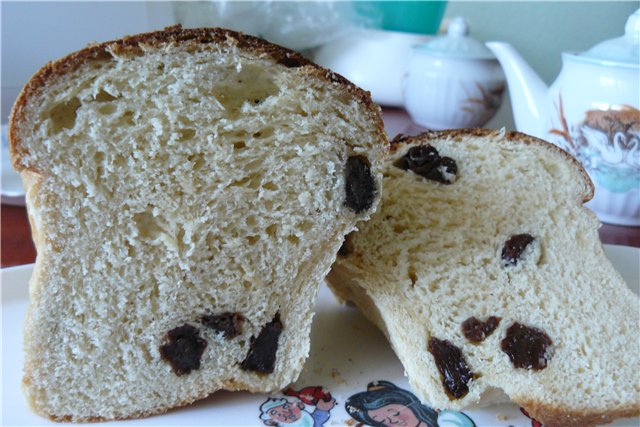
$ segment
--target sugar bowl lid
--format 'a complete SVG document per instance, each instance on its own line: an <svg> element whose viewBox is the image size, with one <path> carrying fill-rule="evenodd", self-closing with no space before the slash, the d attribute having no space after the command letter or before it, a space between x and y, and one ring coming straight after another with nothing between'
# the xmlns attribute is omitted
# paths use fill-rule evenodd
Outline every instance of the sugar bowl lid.
<svg viewBox="0 0 640 427"><path fill-rule="evenodd" d="M492 52L482 43L470 37L469 36L469 26L465 18L459 16L452 19L448 26L446 35L437 37L424 44L414 46L415 53L426 53L444 57L464 59L487 59L494 60L496 59Z"/></svg>
<svg viewBox="0 0 640 427"><path fill-rule="evenodd" d="M626 65L638 66L640 63L640 8L629 17L625 26L625 32L624 36L604 41L596 45L587 51L576 56L591 60L615 62Z"/></svg>

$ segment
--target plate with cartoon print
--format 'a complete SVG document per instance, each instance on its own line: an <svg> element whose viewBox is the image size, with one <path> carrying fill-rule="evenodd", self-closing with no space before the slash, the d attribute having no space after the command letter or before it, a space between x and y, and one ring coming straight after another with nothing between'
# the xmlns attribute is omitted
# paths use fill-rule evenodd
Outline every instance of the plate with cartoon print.
<svg viewBox="0 0 640 427"><path fill-rule="evenodd" d="M377 426L540 427L538 422L529 418L514 404L502 404L478 410L463 411L436 411L418 401L411 391L401 365L382 334L355 309L338 304L327 287L323 286L320 291L312 331L312 340L310 356L298 381L288 389L273 395L221 391L190 406L172 410L165 414L142 419L101 423L90 425L137 426L248 426L359 426L368 425ZM20 388L22 365L22 325L28 302L28 282L32 269L30 265L2 269L2 408L0 414L2 425L10 426L79 425L52 422L33 413L27 406ZM605 245L605 249L613 264L636 293L640 284L640 248ZM640 418L618 420L610 426L639 426Z"/></svg>

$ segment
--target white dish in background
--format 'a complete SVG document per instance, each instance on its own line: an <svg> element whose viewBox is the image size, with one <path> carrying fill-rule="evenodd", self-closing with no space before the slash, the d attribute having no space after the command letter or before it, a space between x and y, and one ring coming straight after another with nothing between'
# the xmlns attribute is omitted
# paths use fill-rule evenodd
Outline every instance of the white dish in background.
<svg viewBox="0 0 640 427"><path fill-rule="evenodd" d="M388 381L405 390L410 390L401 365L382 334L355 309L338 304L328 289L324 285L320 290L312 332L311 352L300 378L291 388L298 391L306 387L322 386L336 401L324 426L358 424L345 412L344 403L352 395L366 391L368 382ZM78 424L52 422L33 413L27 406L20 388L23 358L22 350L22 325L28 302L28 282L33 265L1 269L2 293L2 402L1 425L48 425L57 426ZM141 425L167 426L190 425L261 425L261 405L267 401L270 395L220 391L190 406L169 411L165 414L143 419L90 424L92 427ZM504 404L464 412L479 427L533 427L532 421L523 415L515 404ZM638 294L640 283L640 249L621 246L604 245L607 255L634 292ZM439 414L438 421L439 426L468 425L459 423L465 418L456 412ZM609 426L639 426L640 418L618 420ZM325 405L303 404L305 413L309 414ZM300 402L297 398L277 393L271 397L285 399L292 403Z"/></svg>
<svg viewBox="0 0 640 427"><path fill-rule="evenodd" d="M429 40L432 36L374 29L362 29L337 40L325 44L316 50L313 58L315 62L345 77L360 87L370 92L374 102L385 106L402 107L404 103L402 88L402 82L407 69L411 47L416 44L420 44Z"/></svg>
<svg viewBox="0 0 640 427"><path fill-rule="evenodd" d="M4 124L1 128L2 150L1 156L2 158L2 163L1 170L2 174L0 183L1 185L1 200L3 204L18 205L24 205L25 203L24 197L25 193L23 189L21 179L18 173L13 170L11 163L9 152L9 145L7 133L8 129L8 125Z"/></svg>

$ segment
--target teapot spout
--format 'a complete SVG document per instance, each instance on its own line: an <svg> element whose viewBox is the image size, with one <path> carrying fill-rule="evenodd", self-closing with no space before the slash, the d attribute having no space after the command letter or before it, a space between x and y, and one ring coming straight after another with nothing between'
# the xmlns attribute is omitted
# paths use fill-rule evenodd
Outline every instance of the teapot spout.
<svg viewBox="0 0 640 427"><path fill-rule="evenodd" d="M487 47L494 53L501 65L507 80L514 117L517 130L541 138L543 110L548 88L542 80L515 50L511 45L501 42L487 42Z"/></svg>

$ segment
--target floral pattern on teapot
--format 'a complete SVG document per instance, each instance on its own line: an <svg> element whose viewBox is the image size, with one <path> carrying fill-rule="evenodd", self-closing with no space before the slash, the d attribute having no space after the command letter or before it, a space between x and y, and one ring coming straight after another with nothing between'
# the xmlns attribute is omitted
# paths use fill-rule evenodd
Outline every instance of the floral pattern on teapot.
<svg viewBox="0 0 640 427"><path fill-rule="evenodd" d="M587 110L581 122L569 125L565 117L561 93L556 107L559 123L559 128L550 129L549 133L559 137L554 142L567 151L579 160L598 184L610 191L616 193L623 193L640 186L640 110L628 105L616 105L607 110Z"/></svg>

